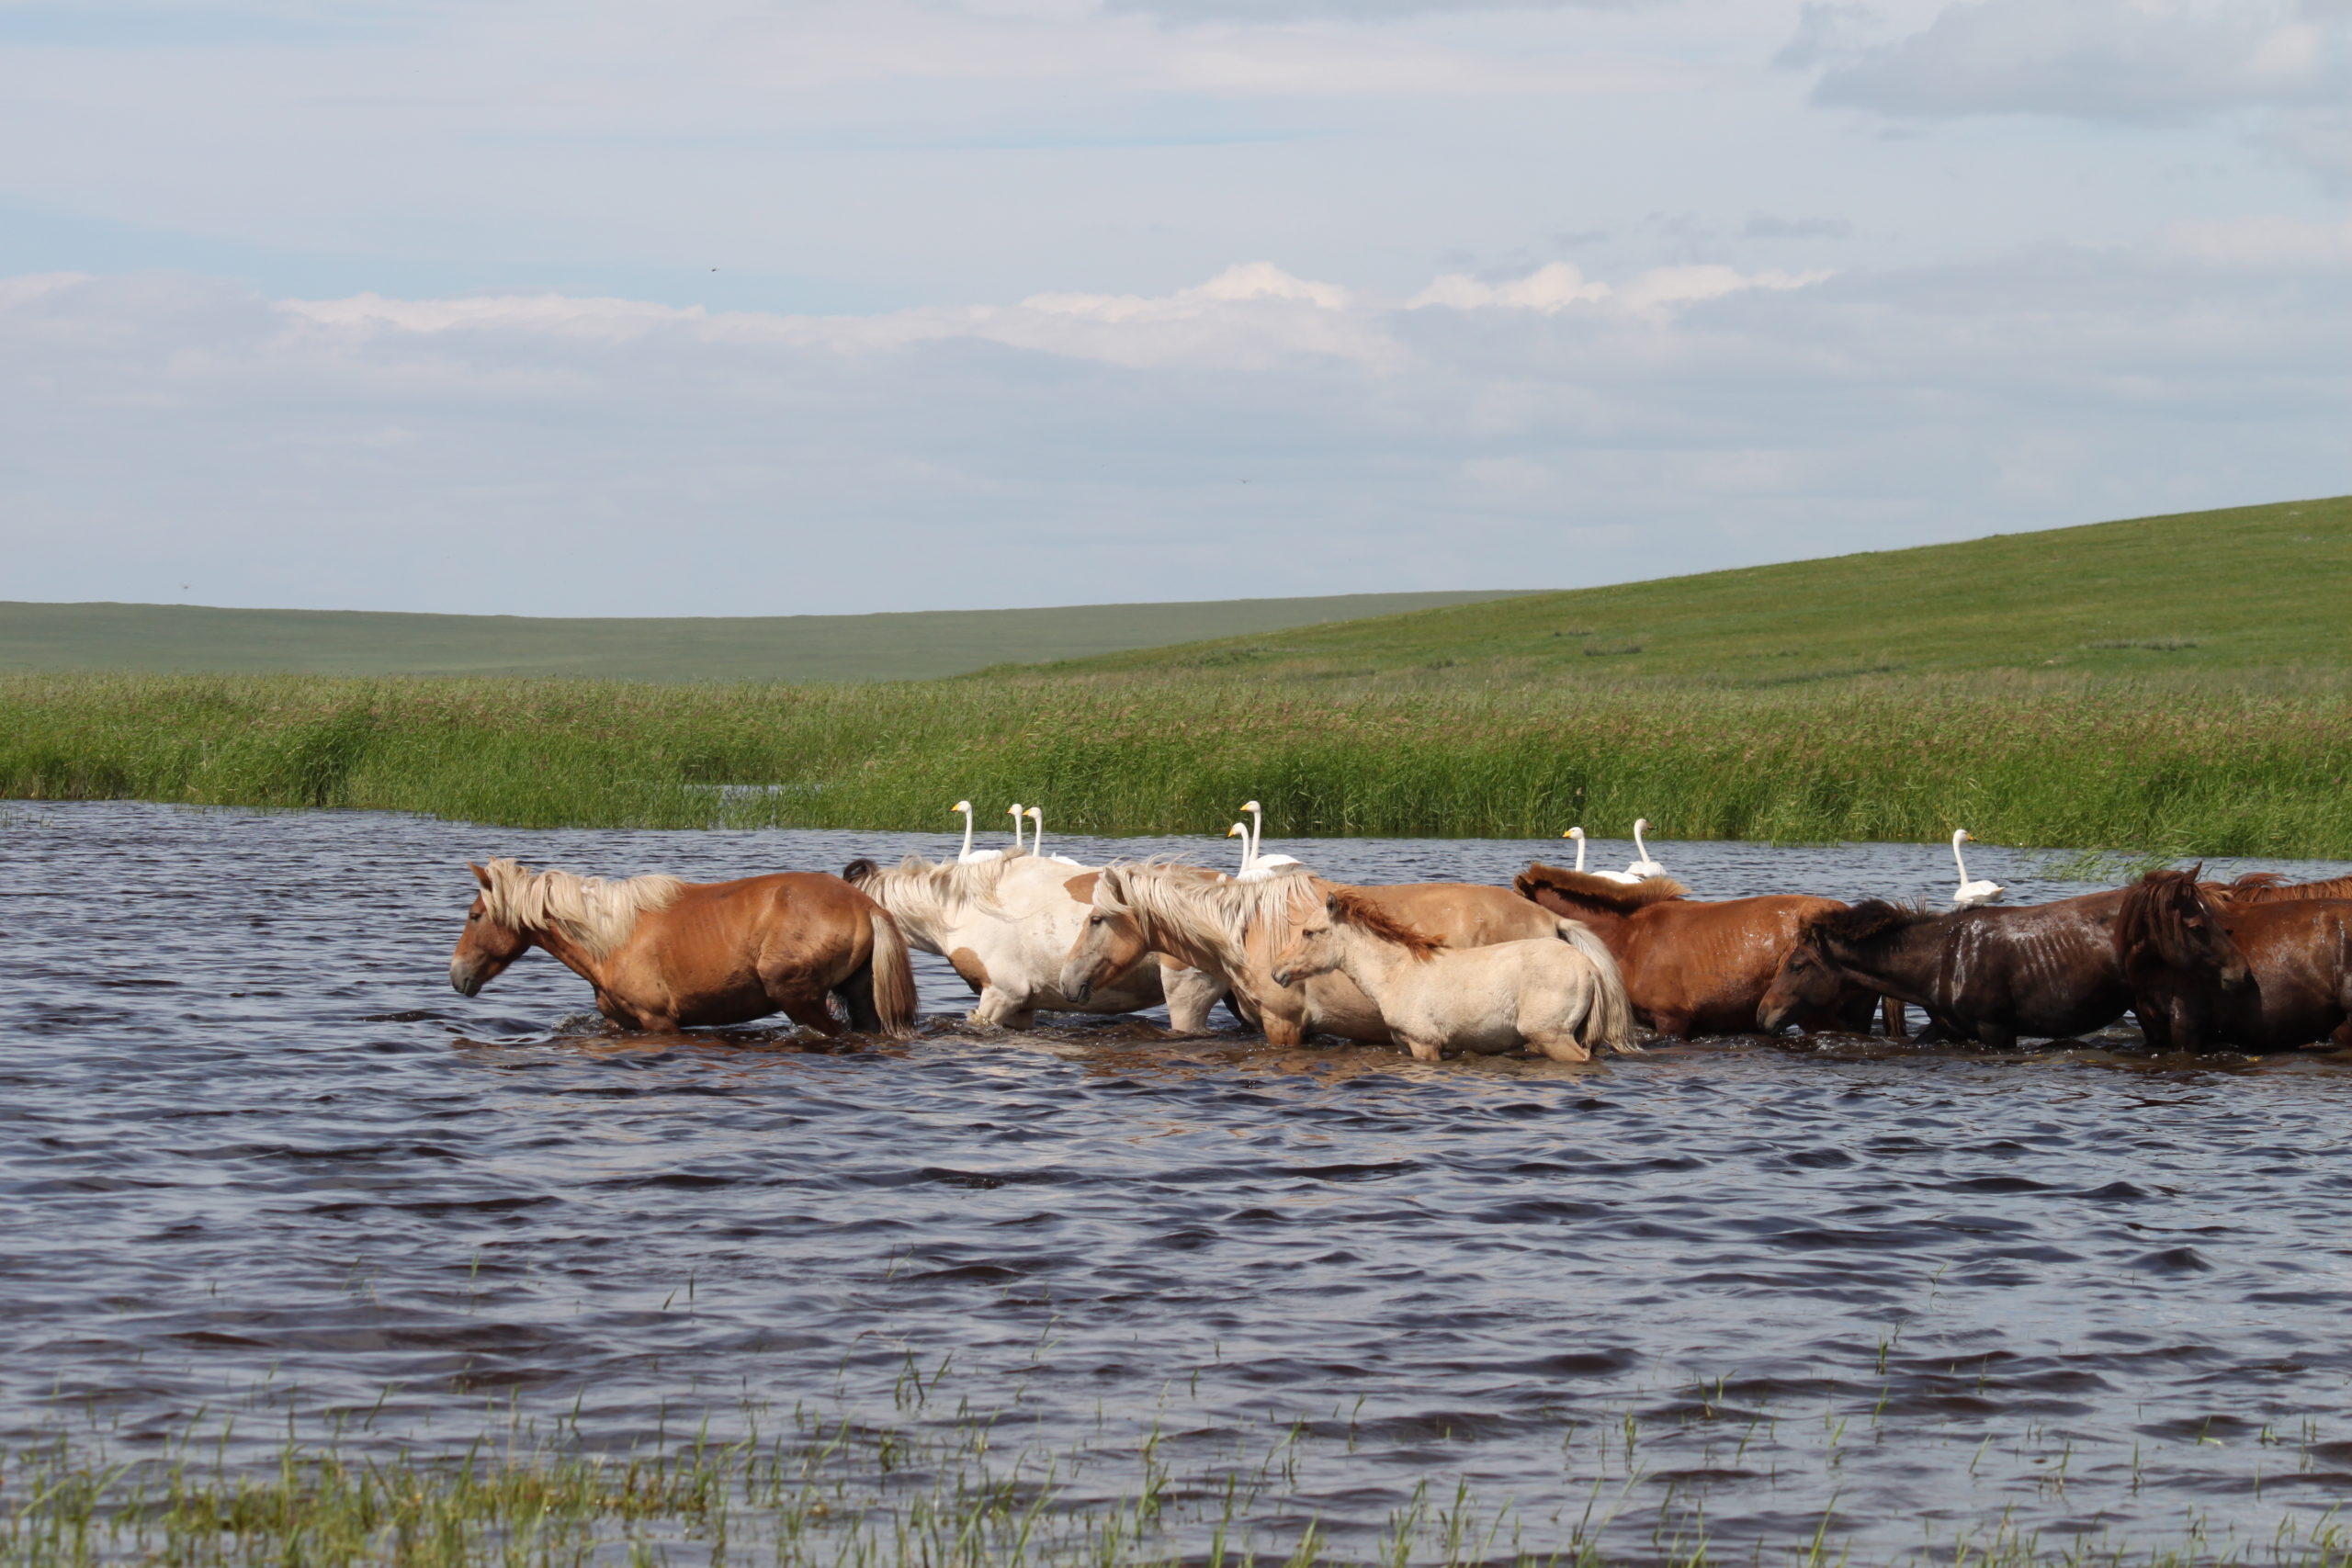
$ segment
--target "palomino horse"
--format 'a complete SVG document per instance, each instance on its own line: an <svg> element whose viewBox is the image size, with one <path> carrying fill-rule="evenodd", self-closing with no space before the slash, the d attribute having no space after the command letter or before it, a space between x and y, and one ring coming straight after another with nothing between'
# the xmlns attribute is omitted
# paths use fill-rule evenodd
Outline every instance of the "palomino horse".
<svg viewBox="0 0 2352 1568"><path fill-rule="evenodd" d="M913 945L945 958L978 997L972 1017L985 1025L1025 1030L1034 1026L1039 1010L1110 1013L1136 1011L1167 1000L1175 1030L1200 1033L1225 986L1196 971L1166 964L1141 952L1119 973L1103 977L1083 998L1066 995L1057 987L1058 972L1090 910L1096 872L1021 850L974 863L935 863L912 855L886 869L868 858L850 862L842 877L891 912Z"/></svg>
<svg viewBox="0 0 2352 1568"><path fill-rule="evenodd" d="M2117 942L2137 1014L2150 1045L2159 1050L2199 1051L2222 1043L2256 1050L2287 1048L2324 1040L2352 1048L2352 902L2335 898L2280 898L2245 904L2199 886L2193 873L2159 871L2126 891L2116 926Z"/></svg>
<svg viewBox="0 0 2352 1568"><path fill-rule="evenodd" d="M2120 1017L2130 1002L2112 934L2123 894L2119 889L2030 908L1983 907L1942 914L1872 900L1806 918L1758 1010L1762 1027L1776 1032L1804 1009L1834 1008L1842 993L1861 987L1920 1007L1949 1034L2002 1047L2013 1046L2021 1035L2064 1037L2102 1027Z"/></svg>
<svg viewBox="0 0 2352 1568"><path fill-rule="evenodd" d="M1272 956L1287 941L1293 889L1307 886L1318 897L1335 887L1300 868L1279 869L1264 881L1211 880L1194 867L1156 862L1106 867L1096 883L1091 910L1061 973L1060 989L1079 997L1144 953L1156 951L1229 983L1238 1009L1275 1044L1298 1044L1315 1031L1379 1043L1393 1039L1376 1007L1347 976L1336 971L1286 987L1271 977ZM1557 919L1504 889L1466 884L1437 883L1355 889L1387 913L1448 947L1468 947L1555 934Z"/></svg>
<svg viewBox="0 0 2352 1568"><path fill-rule="evenodd" d="M1452 951L1396 920L1362 890L1334 886L1318 901L1303 877L1292 885L1291 935L1274 959L1270 977L1286 987L1320 976L1342 972L1374 1002L1388 1030L1418 1060L1437 1061L1449 1047L1480 1055L1530 1047L1558 1062L1588 1062L1598 1045L1631 1051L1634 1018L1616 964L1601 940L1576 921L1555 919L1553 935Z"/></svg>
<svg viewBox="0 0 2352 1568"><path fill-rule="evenodd" d="M1629 884L1536 863L1514 880L1514 891L1550 912L1585 922L1607 945L1619 964L1636 1018L1663 1036L1755 1032L1763 998L1805 919L1847 907L1835 899L1803 896L1763 896L1717 901L1690 900L1683 885L1661 876ZM1790 1015L1806 1033L1830 1028L1866 1032L1878 995L1857 987L1838 997L1829 1009L1800 1007ZM1888 1002L1888 1033L1901 1035L1900 1003Z"/></svg>
<svg viewBox="0 0 2352 1568"><path fill-rule="evenodd" d="M903 1036L915 1025L917 1000L907 945L892 918L867 897L827 874L790 873L699 886L660 874L610 882L554 870L537 873L503 858L469 867L480 886L450 964L450 983L461 995L473 996L532 946L538 945L592 984L600 1013L628 1028L654 1032L741 1022L782 1010L795 1022L834 1036L850 1027ZM832 1017L828 998L839 998L849 1018L847 1026Z"/></svg>

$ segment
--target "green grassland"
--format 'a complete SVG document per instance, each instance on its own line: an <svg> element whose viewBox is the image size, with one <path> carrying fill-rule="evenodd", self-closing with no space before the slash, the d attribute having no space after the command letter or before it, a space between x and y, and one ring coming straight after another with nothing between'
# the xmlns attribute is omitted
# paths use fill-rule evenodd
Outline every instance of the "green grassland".
<svg viewBox="0 0 2352 1568"><path fill-rule="evenodd" d="M1660 679L1749 687L1898 672L2032 669L2126 678L2181 670L2250 674L2293 667L2352 667L2352 496L2119 522L1573 591L1098 657L1060 667L1069 672L1206 671L1324 679L1475 666L1453 677L1576 682Z"/></svg>
<svg viewBox="0 0 2352 1568"><path fill-rule="evenodd" d="M826 682L934 678L1001 662L1058 660L1199 637L1257 635L1313 623L1464 603L1496 595L1460 592L998 610L763 617L560 618L240 609L148 604L0 602L0 670L393 675L578 676L670 682L728 680Z"/></svg>
<svg viewBox="0 0 2352 1568"><path fill-rule="evenodd" d="M1262 799L1276 835L1552 835L1572 821L1609 835L1646 815L1661 838L1933 840L1963 825L1991 842L2158 853L2352 857L2352 646L2337 628L2352 548L2352 501L2334 500L2134 522L1532 598L952 679L861 685L121 675L0 675L0 796L401 809L514 826L798 826L946 830L955 799L1041 801L1062 831L1217 833L1245 796Z"/></svg>

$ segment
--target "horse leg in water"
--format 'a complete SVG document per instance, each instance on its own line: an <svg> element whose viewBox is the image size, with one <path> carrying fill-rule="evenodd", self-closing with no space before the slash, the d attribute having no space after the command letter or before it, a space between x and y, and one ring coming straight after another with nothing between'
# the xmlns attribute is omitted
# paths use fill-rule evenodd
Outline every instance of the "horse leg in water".
<svg viewBox="0 0 2352 1568"><path fill-rule="evenodd" d="M1880 1001L1885 1036L1892 1040L1907 1040L1909 1036L1905 1004L1894 997L1883 997Z"/></svg>
<svg viewBox="0 0 2352 1568"><path fill-rule="evenodd" d="M1975 1037L1982 1043L1996 1049L2014 1050L2018 1043L2018 1036L2016 1031L2006 1025L1987 1021L1979 1023L1975 1029Z"/></svg>
<svg viewBox="0 0 2352 1568"><path fill-rule="evenodd" d="M830 1005L831 993L798 964L763 964L760 971L763 987L770 1001L796 1023L834 1038L845 1032L850 1025L834 1017Z"/></svg>
<svg viewBox="0 0 2352 1568"><path fill-rule="evenodd" d="M1438 1062L1443 1058L1442 1039L1414 1039L1400 1033L1396 1036L1396 1043L1404 1044L1416 1060L1425 1062Z"/></svg>
<svg viewBox="0 0 2352 1568"><path fill-rule="evenodd" d="M1218 998L1227 994L1223 984L1201 970L1163 965L1161 972L1163 991L1169 1009L1172 1032L1183 1034L1195 1034L1206 1032L1210 1011Z"/></svg>

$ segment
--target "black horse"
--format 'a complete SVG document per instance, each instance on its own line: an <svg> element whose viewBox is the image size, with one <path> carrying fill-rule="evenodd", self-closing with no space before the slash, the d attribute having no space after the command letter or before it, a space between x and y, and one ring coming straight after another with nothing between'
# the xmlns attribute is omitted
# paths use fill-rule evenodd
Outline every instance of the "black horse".
<svg viewBox="0 0 2352 1568"><path fill-rule="evenodd" d="M1808 1008L1820 1008L1851 988L1865 988L1924 1009L1942 1033L2006 1049L2024 1036L2062 1038L2101 1028L2120 1017L2132 1001L2115 943L2114 925L2125 894L2116 890L2043 905L1938 913L1872 900L1815 916L1805 922L1763 1000L1758 1021L1771 1032Z"/></svg>

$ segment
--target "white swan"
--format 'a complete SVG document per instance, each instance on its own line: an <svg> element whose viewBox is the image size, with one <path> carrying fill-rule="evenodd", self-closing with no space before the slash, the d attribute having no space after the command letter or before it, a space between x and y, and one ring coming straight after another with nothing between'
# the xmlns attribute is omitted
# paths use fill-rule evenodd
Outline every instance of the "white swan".
<svg viewBox="0 0 2352 1568"><path fill-rule="evenodd" d="M1013 803L1007 809L1013 820L1014 850L1017 852L1027 847L1023 835L1023 807L1019 803Z"/></svg>
<svg viewBox="0 0 2352 1568"><path fill-rule="evenodd" d="M990 861L1001 858L1002 852L996 850L976 850L972 847L974 831L973 808L969 800L958 800L951 809L965 816L966 821L962 848L957 857L959 863L966 863Z"/></svg>
<svg viewBox="0 0 2352 1568"><path fill-rule="evenodd" d="M1033 853L1042 853L1042 814L1039 807L1032 806L1027 807L1024 814L1031 823L1032 830L1030 847ZM1080 866L1084 863L1066 855L1057 854L1047 858L1057 863L1075 867Z"/></svg>
<svg viewBox="0 0 2352 1568"><path fill-rule="evenodd" d="M1240 863L1233 875L1237 879L1246 875L1252 867L1252 847L1248 824L1238 822L1230 826L1226 836L1230 839L1238 836L1242 840Z"/></svg>
<svg viewBox="0 0 2352 1568"><path fill-rule="evenodd" d="M1644 833L1649 825L1645 818L1637 818L1634 825L1634 833L1638 857L1627 866L1628 879L1636 881L1652 877L1661 877L1667 874L1666 868L1651 857L1644 840Z"/></svg>
<svg viewBox="0 0 2352 1568"><path fill-rule="evenodd" d="M1254 799L1244 803L1242 810L1251 815L1254 825L1245 856L1246 868L1236 879L1247 881L1264 880L1279 868L1304 864L1295 857L1280 853L1270 855L1261 852L1262 832L1262 810L1260 803Z"/></svg>
<svg viewBox="0 0 2352 1568"><path fill-rule="evenodd" d="M1960 882L1952 899L1952 908L1956 910L1974 908L1999 901L2006 897L2006 886L1987 880L1970 880L1960 848L1962 842L1973 841L1973 836L1965 828L1955 831L1951 842Z"/></svg>
<svg viewBox="0 0 2352 1568"><path fill-rule="evenodd" d="M1586 835L1579 825L1566 830L1562 836L1577 842L1577 862L1574 870L1579 874L1589 874L1607 881L1629 885L1637 883L1643 878L1623 872L1601 870L1587 872L1586 862L1587 850Z"/></svg>

